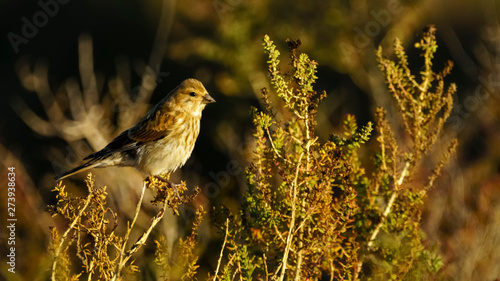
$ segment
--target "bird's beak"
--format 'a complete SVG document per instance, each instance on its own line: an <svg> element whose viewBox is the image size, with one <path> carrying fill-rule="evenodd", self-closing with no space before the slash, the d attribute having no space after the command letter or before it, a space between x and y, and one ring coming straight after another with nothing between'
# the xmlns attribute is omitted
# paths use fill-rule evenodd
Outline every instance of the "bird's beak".
<svg viewBox="0 0 500 281"><path fill-rule="evenodd" d="M204 100L204 103L208 103L206 104L216 102L215 99L212 98L209 93L207 93L203 96Z"/></svg>

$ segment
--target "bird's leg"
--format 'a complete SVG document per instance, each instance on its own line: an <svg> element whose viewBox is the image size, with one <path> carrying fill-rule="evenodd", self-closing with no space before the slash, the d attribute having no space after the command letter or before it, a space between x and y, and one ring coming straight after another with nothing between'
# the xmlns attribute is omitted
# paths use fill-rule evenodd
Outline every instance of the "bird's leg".
<svg viewBox="0 0 500 281"><path fill-rule="evenodd" d="M161 176L157 175L154 176L154 177L166 183L171 187L174 189L175 194L180 201L180 202L184 202L183 201L178 192L177 188L177 184L174 183Z"/></svg>

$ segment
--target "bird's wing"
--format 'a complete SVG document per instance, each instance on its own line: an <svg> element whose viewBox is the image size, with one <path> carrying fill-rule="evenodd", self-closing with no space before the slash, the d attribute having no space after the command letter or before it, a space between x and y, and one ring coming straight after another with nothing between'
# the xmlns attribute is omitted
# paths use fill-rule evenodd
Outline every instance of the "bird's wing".
<svg viewBox="0 0 500 281"><path fill-rule="evenodd" d="M128 137L132 140L138 142L147 142L157 140L162 138L168 135L172 129L172 125L176 122L176 117L174 112L168 108L167 104L160 103L148 112L148 114L133 127L128 130Z"/></svg>

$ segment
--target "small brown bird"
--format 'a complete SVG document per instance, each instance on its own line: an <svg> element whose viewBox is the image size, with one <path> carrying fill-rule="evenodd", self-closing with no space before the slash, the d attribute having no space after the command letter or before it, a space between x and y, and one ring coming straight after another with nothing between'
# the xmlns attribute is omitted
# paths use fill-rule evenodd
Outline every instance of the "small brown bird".
<svg viewBox="0 0 500 281"><path fill-rule="evenodd" d="M101 150L86 157L87 162L55 178L57 181L86 170L93 168L100 168L114 166L131 166L148 176L157 176L163 173L170 173L183 166L191 154L200 130L200 121L202 112L206 105L215 101L208 93L201 82L195 79L186 79L155 106L134 126L122 133Z"/></svg>

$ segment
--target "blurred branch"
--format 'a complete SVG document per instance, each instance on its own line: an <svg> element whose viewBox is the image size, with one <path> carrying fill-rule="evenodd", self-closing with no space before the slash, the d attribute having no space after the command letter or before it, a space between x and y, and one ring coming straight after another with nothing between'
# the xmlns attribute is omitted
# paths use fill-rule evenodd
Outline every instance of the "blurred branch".
<svg viewBox="0 0 500 281"><path fill-rule="evenodd" d="M149 68L158 71L162 60L165 55L168 36L169 36L173 23L175 8L175 0L163 0L161 13L157 28L156 36L152 48L148 64ZM156 81L156 77L157 73L154 71L145 71L142 77L141 88L145 91L140 91L137 100L148 103L153 91L156 87L156 83L151 81Z"/></svg>
<svg viewBox="0 0 500 281"><path fill-rule="evenodd" d="M148 65L142 73L141 87L136 98L132 100L129 94L130 89L124 87L130 83L129 70L123 70L128 64L121 63L118 67L117 78L110 80L108 93L102 94L94 69L92 39L90 35L84 33L79 39L78 45L80 81L70 78L54 92L49 85L48 68L46 64L40 62L35 64L33 72L24 61L18 62L17 72L23 86L27 89L36 93L45 113L46 117L36 112L20 98L11 99L11 105L24 122L35 132L45 137L60 137L74 148L75 144L70 143L77 141L84 141L90 144L94 151L106 145L116 132L122 130L136 122L146 112L149 100L156 85L159 66L165 52L167 39L172 27L175 1L163 0L161 14ZM112 130L107 129L111 124L116 114L116 125Z"/></svg>

